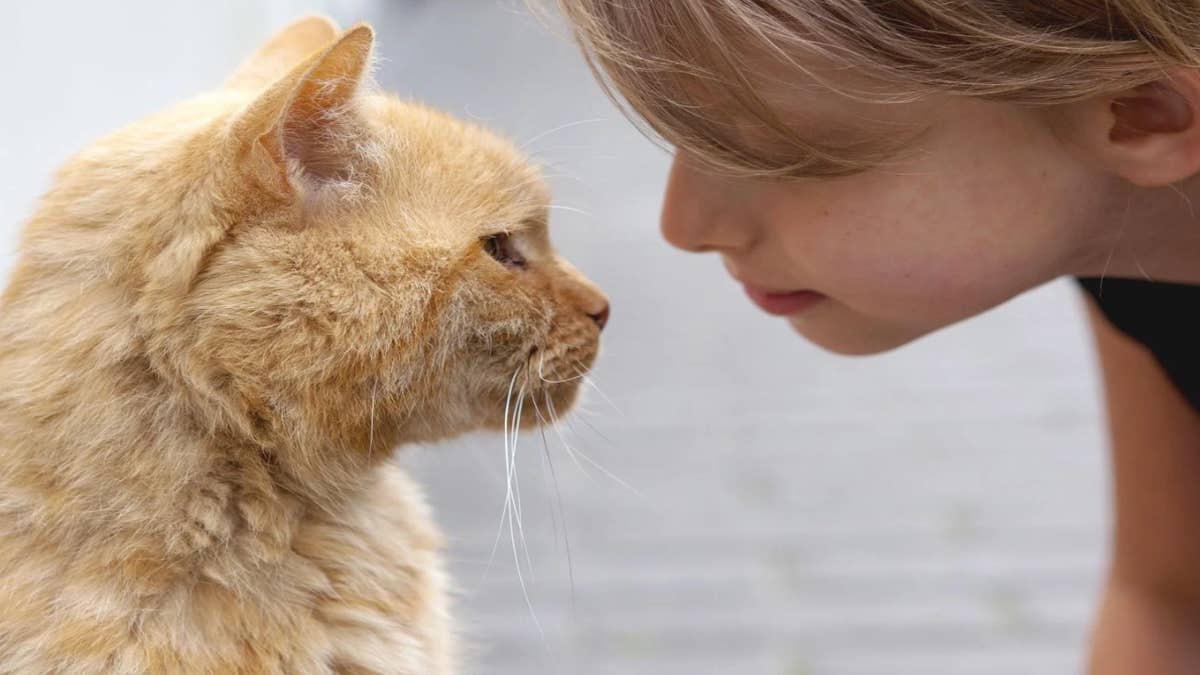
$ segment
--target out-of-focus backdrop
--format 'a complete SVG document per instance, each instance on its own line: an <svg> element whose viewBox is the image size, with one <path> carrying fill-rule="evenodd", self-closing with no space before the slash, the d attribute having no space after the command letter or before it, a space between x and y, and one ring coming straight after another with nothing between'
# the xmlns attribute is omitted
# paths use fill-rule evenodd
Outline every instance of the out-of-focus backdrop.
<svg viewBox="0 0 1200 675"><path fill-rule="evenodd" d="M481 675L556 674L1000 675L1080 672L1088 622L1102 576L1107 522L1105 446L1091 349L1075 289L1061 281L890 355L856 360L823 354L750 306L714 259L673 252L657 235L656 217L669 157L638 134L603 96L562 30L538 22L519 0L261 0L66 2L6 3L0 66L5 85L0 118L0 269L7 274L22 222L57 164L97 135L217 83L269 33L306 9L325 11L345 24L368 19L378 32L379 80L385 88L486 124L519 141L544 165L555 191L554 235L561 249L611 294L614 312L585 408L558 432L524 435L517 450L525 541L498 530L505 496L503 444L497 435L402 451L400 455L426 485L447 535L463 637L471 649L470 673Z"/></svg>

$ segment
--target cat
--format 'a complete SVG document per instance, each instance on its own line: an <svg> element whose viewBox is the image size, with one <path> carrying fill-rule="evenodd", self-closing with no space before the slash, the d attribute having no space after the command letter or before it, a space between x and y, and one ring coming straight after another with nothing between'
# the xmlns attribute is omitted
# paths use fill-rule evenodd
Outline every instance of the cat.
<svg viewBox="0 0 1200 675"><path fill-rule="evenodd" d="M553 250L547 237L548 190L538 172L513 145L478 127L376 91L368 73L375 34L365 23L343 32L328 18L309 15L270 39L218 89L115 132L66 162L24 230L18 261L0 304L0 673L342 673L447 674L459 660L435 529L421 492L391 460L394 447L508 425L506 402L518 394L529 399L515 423L532 427L552 409L566 411L578 394L579 376L594 364L609 308L605 295Z"/></svg>

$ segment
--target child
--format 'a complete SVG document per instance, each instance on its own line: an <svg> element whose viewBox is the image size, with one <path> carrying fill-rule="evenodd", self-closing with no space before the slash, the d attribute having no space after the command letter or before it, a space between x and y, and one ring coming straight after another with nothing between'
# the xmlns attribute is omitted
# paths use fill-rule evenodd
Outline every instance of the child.
<svg viewBox="0 0 1200 675"><path fill-rule="evenodd" d="M1063 274L1078 277L1088 296L1106 387L1114 454L1116 523L1111 570L1091 649L1092 674L1200 673L1200 354L1200 285L1200 217L1191 206L1200 184L1200 5L1186 0L958 0L559 0L590 62L608 89L676 151L662 215L663 235L685 251L718 253L753 302L826 349L848 354L876 354L988 309Z"/></svg>

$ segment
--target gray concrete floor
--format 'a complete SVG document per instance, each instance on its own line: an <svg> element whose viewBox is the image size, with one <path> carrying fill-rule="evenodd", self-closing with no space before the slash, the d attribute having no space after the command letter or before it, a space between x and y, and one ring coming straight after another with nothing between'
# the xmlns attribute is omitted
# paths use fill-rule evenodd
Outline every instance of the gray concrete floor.
<svg viewBox="0 0 1200 675"><path fill-rule="evenodd" d="M382 85L492 126L523 143L545 165L556 194L554 236L564 252L609 292L614 312L589 400L561 431L523 437L518 454L526 542L516 550L527 590L523 592L506 528L492 557L505 494L502 441L494 435L402 451L401 458L425 483L449 539L464 636L474 652L470 673L496 675L544 673L847 675L964 675L1080 672L1087 624L1103 568L1107 521L1104 440L1091 352L1075 290L1061 281L892 354L863 360L829 356L795 338L784 324L752 309L713 258L680 255L658 240L655 221L668 157L635 132L598 90L571 45L529 17L517 0L384 1L355 3L379 31ZM129 24L98 16L51 30L44 21L28 22L17 45L35 46L65 32L79 40L57 45L49 74L4 72L51 99L2 112L0 209L8 245L51 165L96 133L216 81L291 4L215 2L203 9L171 10L144 0L129 15L188 25L186 47L157 65L139 61L138 48L167 49L179 36L134 31ZM89 85L90 74L116 79L116 89ZM324 6L351 22L351 11L328 1ZM274 8L247 17L249 3ZM573 460L564 443L590 458ZM65 96L53 83L74 83Z"/></svg>

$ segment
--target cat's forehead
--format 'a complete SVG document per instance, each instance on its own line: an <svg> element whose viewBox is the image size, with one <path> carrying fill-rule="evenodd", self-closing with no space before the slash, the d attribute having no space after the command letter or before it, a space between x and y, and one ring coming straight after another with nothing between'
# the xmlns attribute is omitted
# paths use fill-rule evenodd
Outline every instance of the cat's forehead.
<svg viewBox="0 0 1200 675"><path fill-rule="evenodd" d="M423 106L388 97L372 106L378 112L383 148L385 199L393 200L395 208L418 211L416 215L442 221L426 223L432 227L452 228L474 236L498 229L510 230L544 227L549 201L549 192L539 170L510 142L479 126L467 123Z"/></svg>

